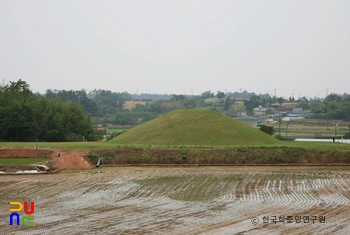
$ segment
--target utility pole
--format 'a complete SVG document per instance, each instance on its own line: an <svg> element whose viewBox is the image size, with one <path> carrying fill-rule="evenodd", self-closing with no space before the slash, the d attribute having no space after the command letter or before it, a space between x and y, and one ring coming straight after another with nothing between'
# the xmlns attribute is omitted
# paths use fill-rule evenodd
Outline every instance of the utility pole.
<svg viewBox="0 0 350 235"><path fill-rule="evenodd" d="M323 102L323 116L322 118L324 121L325 117L324 119L325 115L325 99Z"/></svg>
<svg viewBox="0 0 350 235"><path fill-rule="evenodd" d="M337 138L337 129L338 123L336 123L335 128L335 138Z"/></svg>
<svg viewBox="0 0 350 235"><path fill-rule="evenodd" d="M338 123L332 123L333 126L334 124L334 138L337 138L337 129Z"/></svg>
<svg viewBox="0 0 350 235"><path fill-rule="evenodd" d="M281 137L281 113L279 113L279 119L278 117L279 127L279 134Z"/></svg>

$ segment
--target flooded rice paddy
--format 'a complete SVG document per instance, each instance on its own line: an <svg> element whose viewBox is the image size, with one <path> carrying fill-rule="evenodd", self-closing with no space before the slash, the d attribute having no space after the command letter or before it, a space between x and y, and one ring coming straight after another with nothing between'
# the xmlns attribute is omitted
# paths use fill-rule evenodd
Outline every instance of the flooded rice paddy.
<svg viewBox="0 0 350 235"><path fill-rule="evenodd" d="M240 167L114 167L80 171L67 171L56 174L34 175L0 175L0 234L7 234L304 234L308 233L319 234L350 234L350 167L250 167L238 166ZM17 225L9 226L10 201L35 201L34 226Z"/></svg>

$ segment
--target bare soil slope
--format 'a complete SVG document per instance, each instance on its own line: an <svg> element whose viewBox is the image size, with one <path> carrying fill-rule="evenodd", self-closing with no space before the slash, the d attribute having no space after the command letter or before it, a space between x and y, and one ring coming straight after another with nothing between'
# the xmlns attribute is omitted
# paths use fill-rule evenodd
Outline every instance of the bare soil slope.
<svg viewBox="0 0 350 235"><path fill-rule="evenodd" d="M88 162L85 158L85 155L89 152L87 151L70 150L68 151L63 151L59 153L61 157L56 157L55 161L59 170L74 170L89 169L93 168L93 165Z"/></svg>

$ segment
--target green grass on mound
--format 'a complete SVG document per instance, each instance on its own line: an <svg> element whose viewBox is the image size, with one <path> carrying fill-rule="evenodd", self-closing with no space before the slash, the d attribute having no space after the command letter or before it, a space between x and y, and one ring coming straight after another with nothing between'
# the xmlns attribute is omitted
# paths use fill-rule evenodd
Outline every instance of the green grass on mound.
<svg viewBox="0 0 350 235"><path fill-rule="evenodd" d="M214 111L206 110L176 110L163 115L133 128L129 130L125 133L113 139L112 142L119 144L148 144L171 145L254 145L277 144L279 141L255 128L249 126L231 118Z"/></svg>

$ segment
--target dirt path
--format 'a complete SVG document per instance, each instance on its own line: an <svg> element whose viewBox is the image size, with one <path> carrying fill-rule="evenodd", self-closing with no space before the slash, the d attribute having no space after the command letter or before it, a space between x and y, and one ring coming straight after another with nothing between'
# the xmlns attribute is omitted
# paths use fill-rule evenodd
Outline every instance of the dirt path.
<svg viewBox="0 0 350 235"><path fill-rule="evenodd" d="M59 151L60 157L55 156L55 161L57 165L59 170L75 170L90 169L94 167L94 166L87 161L84 156L89 152L87 151L70 150L68 151Z"/></svg>

